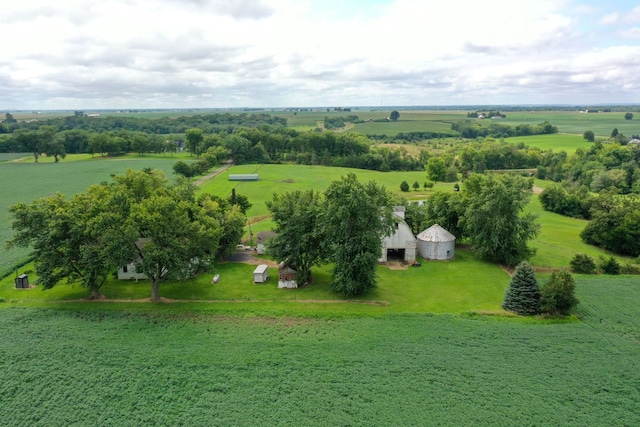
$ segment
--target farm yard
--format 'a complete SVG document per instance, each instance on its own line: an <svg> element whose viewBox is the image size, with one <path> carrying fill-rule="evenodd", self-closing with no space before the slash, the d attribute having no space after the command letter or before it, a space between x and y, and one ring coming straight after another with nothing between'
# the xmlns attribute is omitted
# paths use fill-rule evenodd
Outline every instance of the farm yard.
<svg viewBox="0 0 640 427"><path fill-rule="evenodd" d="M13 267L27 256L26 250L0 248L0 327L1 425L457 425L636 425L640 423L640 365L640 276L575 275L578 305L574 315L564 318L520 317L505 312L500 306L511 277L498 265L478 259L465 244L458 244L452 261L422 261L421 267L376 268L378 288L366 295L348 298L331 291L331 264L313 268L313 283L294 290L281 290L273 276L264 284L253 284L252 273L257 263L268 263L275 277L274 261L251 253L249 262L216 262L214 270L183 281L168 281L162 284L162 303L149 303L149 282L118 281L111 275L101 290L103 300L87 301L88 290L78 284L61 284L51 289L15 289ZM352 172L362 181L375 181L396 195L415 201L427 199L437 191L454 192L453 182L437 182L433 187L401 192L400 182L425 182L425 171L384 171L288 164L246 164L231 167L199 186L199 192L225 197L234 189L252 203L243 242L252 245L251 236L275 227L265 202L275 193L312 189L322 193L332 181ZM154 167L171 178L175 160L196 160L184 153L172 158L152 154L109 158L74 155L55 165L47 156L36 166L28 155L0 154L0 242L12 236L7 206L58 192L71 196L130 168ZM525 211L539 215L541 233L531 242L537 253L530 259L542 284L551 270L567 267L574 254L614 257L622 264L635 261L584 243L579 236L587 221L544 211L538 198L533 196ZM621 113L588 114L557 112L513 112L500 123L539 123L547 119L566 133L510 138L507 142L570 152L589 146L578 129L588 118L595 134L607 136L613 124L630 136L634 131L619 125ZM467 112L402 111L396 123L372 122L357 124L350 130L391 135L418 130L450 129L450 123L463 119ZM327 113L288 113L289 127L313 128ZM257 182L228 181L229 174L260 174ZM14 271L28 272L32 284L38 280L31 262ZM378 144L412 151L421 144ZM385 110L370 113L374 119L390 115ZM328 115L358 114L366 120L368 114L332 112ZM534 180L540 190L551 182ZM213 274L220 274L220 282L212 283Z"/></svg>

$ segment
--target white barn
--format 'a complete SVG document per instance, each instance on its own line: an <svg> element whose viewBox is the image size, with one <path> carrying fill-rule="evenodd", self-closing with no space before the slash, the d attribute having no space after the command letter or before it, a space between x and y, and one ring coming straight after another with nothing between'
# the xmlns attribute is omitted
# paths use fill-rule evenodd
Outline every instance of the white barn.
<svg viewBox="0 0 640 427"><path fill-rule="evenodd" d="M417 240L418 254L423 258L429 260L445 260L453 258L455 254L455 236L437 224L435 224L417 235Z"/></svg>
<svg viewBox="0 0 640 427"><path fill-rule="evenodd" d="M382 242L382 253L379 262L386 262L391 258L398 259L412 264L416 259L416 249L417 245L415 236L409 226L404 220L405 206L394 207L393 215L396 222L396 230L392 235L384 238Z"/></svg>

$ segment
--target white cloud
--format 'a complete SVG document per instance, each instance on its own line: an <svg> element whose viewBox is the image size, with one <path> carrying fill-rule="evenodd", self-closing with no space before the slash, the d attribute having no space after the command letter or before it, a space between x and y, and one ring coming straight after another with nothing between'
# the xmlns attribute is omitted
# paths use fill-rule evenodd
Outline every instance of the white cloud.
<svg viewBox="0 0 640 427"><path fill-rule="evenodd" d="M583 16L572 13L574 5L568 1L522 0L518 1L496 0L490 4L464 1L382 0L349 4L311 0L245 0L234 2L218 0L104 0L100 2L28 0L10 3L0 16L0 39L20 42L5 43L0 61L0 81L5 89L0 98L0 108L84 108L88 106L141 107L208 107L361 104L379 105L381 97L386 104L519 103L581 100L586 92L599 94L601 102L623 102L629 87L638 87L640 65L629 56L638 56L638 46L628 43L640 37L637 27L620 30L627 43L599 37L584 29ZM624 14L614 0L600 22L609 24L640 21L640 6ZM588 85L607 88L608 92L592 92ZM592 8L583 7L583 14L594 13Z"/></svg>

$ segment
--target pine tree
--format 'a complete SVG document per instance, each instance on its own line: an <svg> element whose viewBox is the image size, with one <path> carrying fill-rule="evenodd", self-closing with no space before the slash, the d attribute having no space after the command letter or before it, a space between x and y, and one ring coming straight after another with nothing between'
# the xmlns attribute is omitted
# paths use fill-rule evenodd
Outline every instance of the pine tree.
<svg viewBox="0 0 640 427"><path fill-rule="evenodd" d="M519 264L516 268L505 295L502 306L506 310L514 312L521 315L534 315L539 313L540 309L540 292L538 283L533 269L529 263L525 261Z"/></svg>

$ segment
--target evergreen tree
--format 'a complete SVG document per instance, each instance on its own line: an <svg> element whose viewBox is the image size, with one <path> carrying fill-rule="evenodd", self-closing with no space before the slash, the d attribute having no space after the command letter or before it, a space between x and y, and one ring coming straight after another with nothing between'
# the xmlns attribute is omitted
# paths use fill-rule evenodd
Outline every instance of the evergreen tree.
<svg viewBox="0 0 640 427"><path fill-rule="evenodd" d="M533 269L527 261L522 261L516 268L505 295L502 306L506 310L511 311L521 315L534 315L539 313L540 309L540 289Z"/></svg>

